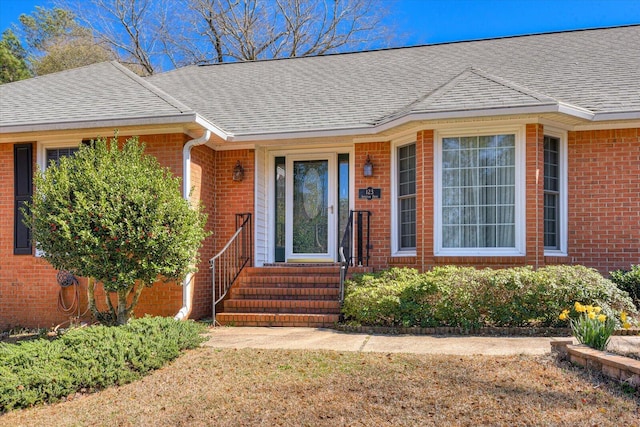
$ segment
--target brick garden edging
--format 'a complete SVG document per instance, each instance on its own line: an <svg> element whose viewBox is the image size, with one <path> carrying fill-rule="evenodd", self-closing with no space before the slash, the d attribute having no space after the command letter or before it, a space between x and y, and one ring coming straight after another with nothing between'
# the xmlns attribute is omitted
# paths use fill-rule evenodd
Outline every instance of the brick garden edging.
<svg viewBox="0 0 640 427"><path fill-rule="evenodd" d="M575 346L572 339L551 341L551 349L552 353L557 353L560 358L571 361L573 363L600 372L605 375L612 378L626 383L637 389L640 389L640 360L636 360L631 358L597 350L581 344Z"/></svg>
<svg viewBox="0 0 640 427"><path fill-rule="evenodd" d="M395 327L373 326L360 326L344 324L336 324L334 328L339 331L346 332L364 333L373 334L401 334L424 335L461 335L484 336L532 336L555 337L572 336L571 328L529 327L487 327L472 329L468 329L457 327L436 327L432 328L426 327ZM640 329L630 329L628 330L616 330L613 335L622 335L627 336L640 335Z"/></svg>

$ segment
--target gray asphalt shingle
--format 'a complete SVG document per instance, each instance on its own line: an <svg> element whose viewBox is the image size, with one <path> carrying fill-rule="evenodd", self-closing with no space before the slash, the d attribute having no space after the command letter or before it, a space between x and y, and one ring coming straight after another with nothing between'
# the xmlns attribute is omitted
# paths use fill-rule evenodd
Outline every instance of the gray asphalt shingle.
<svg viewBox="0 0 640 427"><path fill-rule="evenodd" d="M0 127L19 124L65 122L88 120L189 114L194 112L231 135L245 135L371 127L408 114L489 109L567 104L593 113L640 112L640 25L452 43L313 57L186 67L141 79L113 63L106 63L0 86Z"/></svg>
<svg viewBox="0 0 640 427"><path fill-rule="evenodd" d="M317 129L337 129L370 126L410 112L534 105L562 102L598 113L640 110L640 25L632 26L516 37L304 58L188 67L149 77L149 81L182 100L219 127L235 135ZM467 70L474 70L443 94L437 90L463 74Z"/></svg>
<svg viewBox="0 0 640 427"><path fill-rule="evenodd" d="M129 119L166 116L193 115L191 109L162 92L119 64L111 61L92 65L12 83L0 85L0 126L14 126L36 124Z"/></svg>

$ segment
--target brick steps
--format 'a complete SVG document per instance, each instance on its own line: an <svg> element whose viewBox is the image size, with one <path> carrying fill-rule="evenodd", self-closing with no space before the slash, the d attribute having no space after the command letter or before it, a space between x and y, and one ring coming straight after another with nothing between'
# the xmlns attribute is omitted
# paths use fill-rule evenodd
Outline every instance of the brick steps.
<svg viewBox="0 0 640 427"><path fill-rule="evenodd" d="M217 322L223 325L246 326L279 326L324 327L332 326L339 321L340 312L339 293L339 265L317 265L279 265L248 268L229 292L229 296L223 303L223 309L215 315Z"/></svg>
<svg viewBox="0 0 640 427"><path fill-rule="evenodd" d="M297 300L278 300L246 299L242 300L230 299L225 302L224 306L225 312L233 313L238 312L261 313L280 313L311 314L340 314L340 305L338 301Z"/></svg>
<svg viewBox="0 0 640 427"><path fill-rule="evenodd" d="M313 314L253 313L225 313L218 313L216 317L219 324L230 326L263 326L286 327L313 327L317 328L324 327L330 327L339 321L339 315Z"/></svg>
<svg viewBox="0 0 640 427"><path fill-rule="evenodd" d="M288 300L337 300L339 296L339 287L325 288L316 288L304 287L300 288L290 287L245 287L233 287L230 291L231 299L256 299L269 300L273 299Z"/></svg>

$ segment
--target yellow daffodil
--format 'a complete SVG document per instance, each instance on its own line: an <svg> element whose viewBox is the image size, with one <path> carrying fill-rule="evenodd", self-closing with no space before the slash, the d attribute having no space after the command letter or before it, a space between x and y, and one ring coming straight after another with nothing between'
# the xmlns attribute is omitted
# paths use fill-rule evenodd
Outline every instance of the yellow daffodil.
<svg viewBox="0 0 640 427"><path fill-rule="evenodd" d="M601 307L596 306L595 308L594 306L594 310L596 314L599 314L601 311Z"/></svg>
<svg viewBox="0 0 640 427"><path fill-rule="evenodd" d="M565 320L567 319L569 314L569 310L565 309L565 311L564 309L560 315L559 314L559 319L561 320Z"/></svg>
<svg viewBox="0 0 640 427"><path fill-rule="evenodd" d="M606 315L602 314L599 314L597 317L598 321L602 322L603 324L606 320Z"/></svg>
<svg viewBox="0 0 640 427"><path fill-rule="evenodd" d="M593 313L594 311L594 306L590 305L587 305L585 308L588 314L589 313Z"/></svg>
<svg viewBox="0 0 640 427"><path fill-rule="evenodd" d="M623 311L620 314L620 318L623 323L626 322L627 318L627 313Z"/></svg>
<svg viewBox="0 0 640 427"><path fill-rule="evenodd" d="M596 314L592 311L588 313L589 320L590 319L592 320L596 318Z"/></svg>
<svg viewBox="0 0 640 427"><path fill-rule="evenodd" d="M586 311L586 307L579 302L576 301L574 307L576 312L580 312L578 313L584 312Z"/></svg>
<svg viewBox="0 0 640 427"><path fill-rule="evenodd" d="M625 321L624 323L623 321L622 327L625 329L630 329L631 325L630 323Z"/></svg>

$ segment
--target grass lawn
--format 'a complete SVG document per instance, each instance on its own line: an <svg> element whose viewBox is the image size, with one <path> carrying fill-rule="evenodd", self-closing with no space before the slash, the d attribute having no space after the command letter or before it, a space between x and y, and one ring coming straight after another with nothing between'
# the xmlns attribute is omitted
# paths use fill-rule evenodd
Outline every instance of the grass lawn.
<svg viewBox="0 0 640 427"><path fill-rule="evenodd" d="M640 426L640 396L590 377L581 370L558 364L550 356L451 356L339 352L327 351L243 350L200 348L189 351L172 363L140 381L125 386L110 388L98 393L72 396L66 402L12 412L0 417L0 425L67 426L117 425L122 426L281 426L520 425L597 425Z"/></svg>

